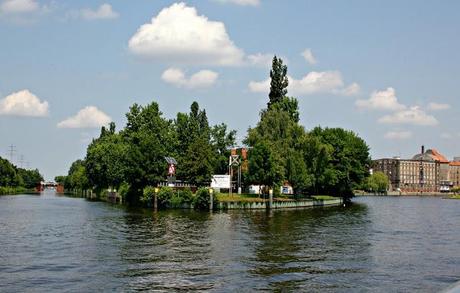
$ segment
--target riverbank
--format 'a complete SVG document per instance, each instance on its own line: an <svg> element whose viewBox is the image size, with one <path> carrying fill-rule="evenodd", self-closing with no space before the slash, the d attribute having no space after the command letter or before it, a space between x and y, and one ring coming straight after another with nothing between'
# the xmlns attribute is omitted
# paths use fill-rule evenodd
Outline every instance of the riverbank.
<svg viewBox="0 0 460 293"><path fill-rule="evenodd" d="M37 193L36 191L32 189L28 189L21 187L0 187L0 196L5 195L13 195L22 194L27 193L25 194Z"/></svg>

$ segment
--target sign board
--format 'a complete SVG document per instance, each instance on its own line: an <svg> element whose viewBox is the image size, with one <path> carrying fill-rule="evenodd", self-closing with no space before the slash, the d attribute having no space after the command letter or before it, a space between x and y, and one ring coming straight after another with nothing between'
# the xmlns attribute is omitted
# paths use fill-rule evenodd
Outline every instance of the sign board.
<svg viewBox="0 0 460 293"><path fill-rule="evenodd" d="M226 189L230 188L230 175L214 175L212 176L211 187L214 188L224 188Z"/></svg>
<svg viewBox="0 0 460 293"><path fill-rule="evenodd" d="M174 164L170 164L168 168L168 175L171 176L175 175L176 169Z"/></svg>

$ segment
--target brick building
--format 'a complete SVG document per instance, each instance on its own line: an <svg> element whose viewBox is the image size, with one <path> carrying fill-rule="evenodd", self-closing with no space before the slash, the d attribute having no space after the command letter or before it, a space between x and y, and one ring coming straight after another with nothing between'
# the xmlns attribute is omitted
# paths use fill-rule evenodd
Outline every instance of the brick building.
<svg viewBox="0 0 460 293"><path fill-rule="evenodd" d="M431 192L448 191L451 187L460 185L460 160L456 162L450 162L440 153L434 149L430 149L425 151L423 146L421 153L416 155L411 159L389 158L381 159L373 161L373 170L382 172L386 174L390 181L390 191L413 192Z"/></svg>

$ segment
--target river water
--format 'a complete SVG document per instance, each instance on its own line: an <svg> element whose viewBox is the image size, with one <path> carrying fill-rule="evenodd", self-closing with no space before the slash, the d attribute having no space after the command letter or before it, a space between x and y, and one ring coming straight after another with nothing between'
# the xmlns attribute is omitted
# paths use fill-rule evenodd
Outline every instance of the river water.
<svg viewBox="0 0 460 293"><path fill-rule="evenodd" d="M0 292L41 292L160 291L209 291L218 292L263 290L290 292L437 292L460 279L460 200L450 200L431 197L373 197L355 198L353 204L343 207L280 211L243 211L210 213L185 211L167 211L155 213L76 198L59 197L47 192L43 196L30 195L0 196Z"/></svg>

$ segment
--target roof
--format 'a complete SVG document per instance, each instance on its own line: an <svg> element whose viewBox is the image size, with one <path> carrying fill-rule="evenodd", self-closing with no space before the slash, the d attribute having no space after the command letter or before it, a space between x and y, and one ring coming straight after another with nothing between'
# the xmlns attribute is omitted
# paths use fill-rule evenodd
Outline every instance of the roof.
<svg viewBox="0 0 460 293"><path fill-rule="evenodd" d="M449 159L448 161L445 156L444 156L435 149L430 149L432 150L428 150L427 152L431 151L432 155L435 160L440 162L443 163L449 163Z"/></svg>
<svg viewBox="0 0 460 293"><path fill-rule="evenodd" d="M460 168L460 162L456 161L452 162L451 161L449 165L452 166L459 166Z"/></svg>
<svg viewBox="0 0 460 293"><path fill-rule="evenodd" d="M449 163L449 159L448 161L445 156L444 156L439 152L435 149L430 149L425 152L426 153L420 154L418 154L413 157L413 160L435 161L437 161L441 163Z"/></svg>

